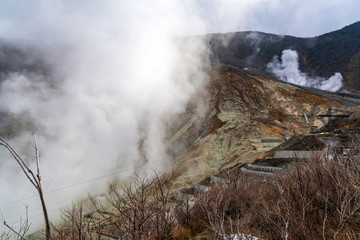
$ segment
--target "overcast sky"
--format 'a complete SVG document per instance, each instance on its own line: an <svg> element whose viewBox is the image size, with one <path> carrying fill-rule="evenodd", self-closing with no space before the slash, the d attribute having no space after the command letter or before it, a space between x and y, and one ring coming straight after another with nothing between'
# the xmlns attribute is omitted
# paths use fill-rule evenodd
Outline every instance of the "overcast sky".
<svg viewBox="0 0 360 240"><path fill-rule="evenodd" d="M180 1L183 6L175 6L171 8L169 14L178 11L185 11L187 15L192 15L200 20L205 27L191 28L179 34L202 34L210 32L229 32L249 30L261 31L285 35L292 35L305 37L309 37L318 35L341 28L359 20L360 5L358 0L239 0L185 0ZM64 12L80 12L83 14L93 15L95 19L106 7L108 1L87 1L83 0L71 1L22 0L0 0L0 37L34 38L34 34L29 34L33 29L38 15L49 14L49 18L53 18L54 9L58 9ZM146 7L150 3L156 5L169 5L167 1L163 0L154 0L150 1L138 0L139 5L147 1ZM53 23L50 21L47 23L38 23L50 28ZM128 15L136 15L138 12L129 10ZM129 1L116 1L126 5ZM119 15L124 14L124 12L119 11ZM194 24L189 19L188 24ZM147 10L151 12L152 8Z"/></svg>
<svg viewBox="0 0 360 240"><path fill-rule="evenodd" d="M279 34L283 34L308 37L318 35L341 28L346 25L350 24L359 20L360 5L358 0L304 0L300 1L296 0L246 0L210 1L202 0L202 6L198 8L202 10L204 15L209 16L208 19L212 31L220 32L244 30L255 30Z"/></svg>

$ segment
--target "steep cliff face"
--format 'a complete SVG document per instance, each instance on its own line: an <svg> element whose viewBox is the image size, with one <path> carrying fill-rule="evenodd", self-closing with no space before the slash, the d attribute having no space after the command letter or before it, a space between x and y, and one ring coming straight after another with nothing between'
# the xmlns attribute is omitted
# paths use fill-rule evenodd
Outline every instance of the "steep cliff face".
<svg viewBox="0 0 360 240"><path fill-rule="evenodd" d="M321 127L325 124L316 116L329 112L329 108L344 111L348 110L345 104L308 91L295 86L265 78L261 76L238 72L228 69L224 69L220 71L210 71L211 80L206 90L201 97L207 104L206 110L201 114L196 114L196 106L190 107L187 112L180 117L177 123L172 126L173 133L170 139L170 143L174 158L175 169L181 176L178 180L178 188L197 181L210 175L237 164L252 161L264 153L261 149L256 149L250 140L255 139L286 139L296 134L309 133L311 126Z"/></svg>

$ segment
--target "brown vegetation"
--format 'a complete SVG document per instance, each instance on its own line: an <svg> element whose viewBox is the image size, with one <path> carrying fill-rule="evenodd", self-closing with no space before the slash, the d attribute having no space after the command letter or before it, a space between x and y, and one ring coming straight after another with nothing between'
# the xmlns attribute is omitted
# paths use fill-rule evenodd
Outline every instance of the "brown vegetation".
<svg viewBox="0 0 360 240"><path fill-rule="evenodd" d="M332 159L325 156L315 156L309 163L297 165L295 169L266 181L254 178L250 180L245 176L240 176L238 180L228 185L228 189L216 187L200 196L196 206L200 209L209 228L213 230L218 236L226 236L239 232L254 235L266 239L360 239L360 228L359 224L360 216L360 163L359 156L336 156Z"/></svg>
<svg viewBox="0 0 360 240"><path fill-rule="evenodd" d="M189 239L200 234L208 238L225 238L230 239L231 234L241 233L256 236L262 239L360 239L360 156L349 153L345 156L341 155L325 156L315 156L307 163L298 163L294 169L271 178L259 178L238 174L232 175L227 177L228 184L210 186L208 191L195 195L195 203L186 198L179 200L172 200L169 193L169 178L165 176L155 176L155 178L140 178L132 185L118 188L114 185L110 186L105 201L101 202L90 196L93 207L91 222L85 220L82 205L73 205L71 209L63 211L64 223L61 228L55 227L58 239L103 239L107 238L128 239Z"/></svg>
<svg viewBox="0 0 360 240"><path fill-rule="evenodd" d="M93 196L89 197L92 207L85 212L83 207L83 203L73 204L71 208L62 211L62 215L63 223L58 226L53 225L54 239L122 239L170 239L176 230L175 218L175 214L171 212L171 206L168 183L168 179L166 175L159 176L155 174L153 178L146 177L142 178L138 177L134 183L120 187L115 184L110 184L105 200L101 201Z"/></svg>

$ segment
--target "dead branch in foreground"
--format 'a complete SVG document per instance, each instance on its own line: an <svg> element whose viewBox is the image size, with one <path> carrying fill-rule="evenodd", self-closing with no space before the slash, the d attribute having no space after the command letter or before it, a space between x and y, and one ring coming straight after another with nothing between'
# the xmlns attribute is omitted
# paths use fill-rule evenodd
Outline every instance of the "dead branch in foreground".
<svg viewBox="0 0 360 240"><path fill-rule="evenodd" d="M14 159L18 164L30 182L36 189L39 195L42 207L44 218L46 234L46 240L50 240L51 236L50 228L50 224L49 220L45 201L41 183L40 166L39 167L40 162L40 158L35 134L33 134L34 139L35 157L37 168L36 176L32 170L31 170L23 159L13 147L6 141L1 136L0 139L0 145L4 146L10 152Z"/></svg>

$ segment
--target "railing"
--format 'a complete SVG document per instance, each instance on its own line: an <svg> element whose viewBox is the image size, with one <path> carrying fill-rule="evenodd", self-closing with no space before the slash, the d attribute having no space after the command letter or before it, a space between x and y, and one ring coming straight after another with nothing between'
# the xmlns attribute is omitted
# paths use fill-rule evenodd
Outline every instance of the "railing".
<svg viewBox="0 0 360 240"><path fill-rule="evenodd" d="M263 166L249 164L248 163L248 167L252 169L266 172L278 172L282 170L282 168L280 167Z"/></svg>
<svg viewBox="0 0 360 240"><path fill-rule="evenodd" d="M274 174L271 172L265 172L261 171L251 170L245 168L241 168L241 171L245 173L254 174L265 176L270 176Z"/></svg>

